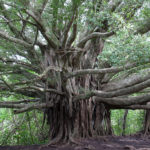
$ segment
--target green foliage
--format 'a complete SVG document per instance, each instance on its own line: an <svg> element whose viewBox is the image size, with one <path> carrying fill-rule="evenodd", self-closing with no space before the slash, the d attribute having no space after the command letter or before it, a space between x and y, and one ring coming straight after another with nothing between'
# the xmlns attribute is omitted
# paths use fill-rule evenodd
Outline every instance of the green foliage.
<svg viewBox="0 0 150 150"><path fill-rule="evenodd" d="M0 117L1 115L0 122L1 127L0 134L0 144L7 145L5 144L12 145L21 145L38 144L42 144L47 142L48 138L48 126L46 126L42 129L41 130L41 125L43 120L43 116L40 111L35 111L23 114L21 114L14 116L12 112L13 111L8 111L8 109L0 109ZM138 110L129 110L127 117L126 124L125 134L127 135L135 133L142 130L143 128L144 115L144 111ZM112 110L111 113L111 120L113 131L115 135L122 135L123 130L122 128L123 122L124 110Z"/></svg>
<svg viewBox="0 0 150 150"><path fill-rule="evenodd" d="M142 110L130 110L128 114L127 119L125 133L128 134L132 134L142 130L143 128L144 122L144 118L145 112Z"/></svg>
<svg viewBox="0 0 150 150"><path fill-rule="evenodd" d="M121 135L122 133L122 117L123 119L124 110L112 110L111 113L111 122L113 131L115 135Z"/></svg>
<svg viewBox="0 0 150 150"><path fill-rule="evenodd" d="M0 120L1 129L0 132L0 145L26 145L37 144L41 144L45 143L48 137L48 127L45 126L42 130L41 128L42 120L43 119L43 115L41 112L35 111L27 113L14 116L11 111L9 111L6 109L1 109L0 112L1 119Z"/></svg>
<svg viewBox="0 0 150 150"><path fill-rule="evenodd" d="M47 139L48 141L48 130L49 128L45 122L45 124L43 129L41 128L43 120L43 113L42 109L41 111L34 110L34 111L16 115L14 115L12 109L2 108L0 110L0 145L25 145L38 144L42 144L46 142ZM8 96L7 97L5 93L3 96L1 92L0 99L0 101L16 101L19 99L24 99L28 98L19 94L12 95L12 93L8 94ZM42 110L42 114L41 112Z"/></svg>
<svg viewBox="0 0 150 150"><path fill-rule="evenodd" d="M142 130L143 129L144 117L144 113L146 113L142 110L129 110L128 113L126 120L126 124L125 133L127 135L133 134ZM123 122L124 114L125 110L112 110L111 113L111 120L113 131L115 135L122 135L123 129Z"/></svg>
<svg viewBox="0 0 150 150"><path fill-rule="evenodd" d="M107 61L109 64L114 65L123 65L130 62L137 62L140 64L144 63L145 62L149 62L150 58L150 43L149 45L150 38L147 37L147 35L135 35L131 33L133 32L128 31L127 28L125 29L117 32L117 33L115 37L111 37L108 41L106 41L104 49L102 53L98 58L99 58L99 61Z"/></svg>

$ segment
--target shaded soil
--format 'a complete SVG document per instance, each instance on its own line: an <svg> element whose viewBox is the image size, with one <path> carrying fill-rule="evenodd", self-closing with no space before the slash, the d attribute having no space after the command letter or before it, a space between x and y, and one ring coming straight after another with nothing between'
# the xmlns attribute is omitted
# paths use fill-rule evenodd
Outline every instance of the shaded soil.
<svg viewBox="0 0 150 150"><path fill-rule="evenodd" d="M80 140L81 145L75 146L66 145L54 147L51 146L47 147L45 146L41 148L41 145L20 146L0 146L0 150L39 150L37 149L44 150L82 150L86 149L93 150L150 150L150 137L144 137L140 135L135 135L133 136L112 136L101 137L94 139Z"/></svg>

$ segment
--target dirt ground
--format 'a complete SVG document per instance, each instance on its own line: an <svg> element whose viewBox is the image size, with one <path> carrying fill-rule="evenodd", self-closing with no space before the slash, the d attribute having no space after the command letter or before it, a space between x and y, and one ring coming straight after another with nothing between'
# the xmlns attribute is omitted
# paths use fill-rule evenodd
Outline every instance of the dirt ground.
<svg viewBox="0 0 150 150"><path fill-rule="evenodd" d="M92 150L150 150L150 137L147 136L145 137L141 135L136 135L132 136L123 136L125 137L119 136L111 136L101 137L94 139L80 140L81 145L72 146L66 145L54 147L51 146L47 147L41 147L41 145L20 146L0 146L0 150L40 150L38 149L43 150L89 150L87 149Z"/></svg>

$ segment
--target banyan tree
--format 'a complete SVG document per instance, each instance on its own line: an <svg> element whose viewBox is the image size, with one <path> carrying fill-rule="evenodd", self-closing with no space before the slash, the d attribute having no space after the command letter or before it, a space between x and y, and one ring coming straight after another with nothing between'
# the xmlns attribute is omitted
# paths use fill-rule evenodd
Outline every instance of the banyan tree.
<svg viewBox="0 0 150 150"><path fill-rule="evenodd" d="M93 137L101 135L112 135L110 116L110 109L149 109L150 94L147 92L150 85L150 79L149 60L148 56L140 62L136 59L128 59L125 54L123 63L111 63L108 59L115 55L111 55L105 59L101 59L105 45L110 42L117 37L119 32L126 28L132 36L131 41L134 37L145 35L150 29L149 16L139 18L139 15L149 2L142 0L77 0L0 0L0 88L1 96L15 95L19 94L25 97L25 100L11 101L6 101L0 102L0 108L10 108L14 110L14 114L22 113L36 109L42 110L41 112L45 114L46 123L48 123L50 128L49 133L51 144L62 142L76 142L76 139L81 138ZM145 127L145 131L149 131L149 120L147 115L147 122ZM136 47L132 46L132 51L136 51ZM124 26L131 23L131 28ZM116 57L120 54L121 58L121 50ZM126 49L125 45L122 49ZM141 53L143 47L141 46Z"/></svg>

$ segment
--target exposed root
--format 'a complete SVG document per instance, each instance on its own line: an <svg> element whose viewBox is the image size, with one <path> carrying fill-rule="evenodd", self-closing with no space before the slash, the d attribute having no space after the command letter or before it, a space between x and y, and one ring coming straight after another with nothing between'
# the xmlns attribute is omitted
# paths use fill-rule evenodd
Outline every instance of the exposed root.
<svg viewBox="0 0 150 150"><path fill-rule="evenodd" d="M43 145L38 149L41 150L44 148L49 147L58 148L59 146L55 144L58 144L60 140L57 138L55 138L55 139L46 144Z"/></svg>
<svg viewBox="0 0 150 150"><path fill-rule="evenodd" d="M83 144L80 142L71 137L69 137L69 143L71 144L78 145L82 146Z"/></svg>
<svg viewBox="0 0 150 150"><path fill-rule="evenodd" d="M86 145L88 146L78 146L73 149L76 150L84 150L82 149L89 150L95 150L95 147L91 145Z"/></svg>
<svg viewBox="0 0 150 150"><path fill-rule="evenodd" d="M41 146L39 149L39 150L43 150L41 149L49 147L55 148L59 148L58 144L62 144L61 143L59 138L55 138L55 139L46 144ZM78 147L78 146L82 147L84 145L82 143L78 141L71 137L70 137L67 143L64 143L63 147L67 146L68 145L74 145ZM89 149L87 147L83 147L83 149ZM62 145L61 146L62 148Z"/></svg>
<svg viewBox="0 0 150 150"><path fill-rule="evenodd" d="M55 145L50 145L49 143L41 146L40 146L38 150L41 150L48 147L57 148L59 147Z"/></svg>
<svg viewBox="0 0 150 150"><path fill-rule="evenodd" d="M77 150L81 150L86 149L93 150L96 148L94 146L90 145L85 146L84 144L78 141L71 137L69 139L69 143L72 144L76 145L75 146L75 148L73 149Z"/></svg>

